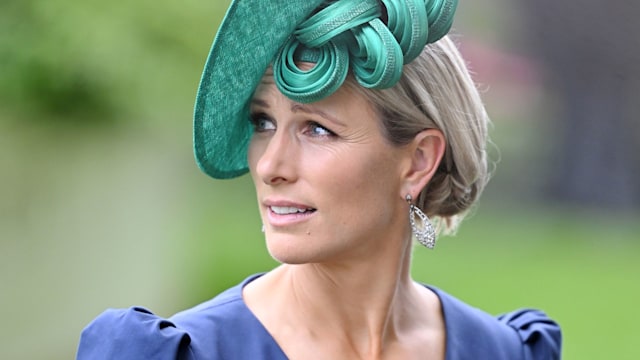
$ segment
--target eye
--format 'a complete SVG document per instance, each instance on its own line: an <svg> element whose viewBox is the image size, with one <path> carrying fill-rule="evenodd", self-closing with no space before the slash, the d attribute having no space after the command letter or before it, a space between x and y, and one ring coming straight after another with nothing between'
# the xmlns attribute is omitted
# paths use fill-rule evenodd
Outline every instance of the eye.
<svg viewBox="0 0 640 360"><path fill-rule="evenodd" d="M254 127L254 132L262 132L269 131L277 129L276 128L275 122L264 113L251 114L250 120Z"/></svg>
<svg viewBox="0 0 640 360"><path fill-rule="evenodd" d="M317 137L332 137L336 134L321 125L319 123L311 121L308 125L308 131L309 135Z"/></svg>

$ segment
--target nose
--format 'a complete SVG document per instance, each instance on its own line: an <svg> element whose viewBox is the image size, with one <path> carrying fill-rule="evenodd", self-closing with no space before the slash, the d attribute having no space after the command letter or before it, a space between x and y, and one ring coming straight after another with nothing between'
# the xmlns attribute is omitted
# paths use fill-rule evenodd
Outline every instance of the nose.
<svg viewBox="0 0 640 360"><path fill-rule="evenodd" d="M296 141L291 135L283 131L276 131L273 136L269 139L265 145L263 153L260 155L256 165L256 172L265 184L270 185L277 185L277 184L294 182L297 177L296 149Z"/></svg>

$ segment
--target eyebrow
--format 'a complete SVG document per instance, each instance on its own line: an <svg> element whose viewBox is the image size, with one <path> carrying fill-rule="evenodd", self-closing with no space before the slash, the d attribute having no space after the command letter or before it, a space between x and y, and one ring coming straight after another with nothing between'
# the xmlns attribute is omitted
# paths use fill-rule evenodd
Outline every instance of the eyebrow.
<svg viewBox="0 0 640 360"><path fill-rule="evenodd" d="M333 116L315 107L309 105L298 103L293 103L291 109L292 112L302 111L308 113L315 114L324 118L340 126L345 127L346 125Z"/></svg>
<svg viewBox="0 0 640 360"><path fill-rule="evenodd" d="M315 107L305 104L294 102L291 107L291 111L295 113L301 111L312 114L315 114L324 118L329 121L334 123L339 126L346 127L346 125L333 116ZM251 103L261 107L270 108L269 104L265 101L261 99L257 98L252 98Z"/></svg>
<svg viewBox="0 0 640 360"><path fill-rule="evenodd" d="M269 106L267 102L263 100L254 98L251 100L251 104L254 104L265 108L269 108Z"/></svg>

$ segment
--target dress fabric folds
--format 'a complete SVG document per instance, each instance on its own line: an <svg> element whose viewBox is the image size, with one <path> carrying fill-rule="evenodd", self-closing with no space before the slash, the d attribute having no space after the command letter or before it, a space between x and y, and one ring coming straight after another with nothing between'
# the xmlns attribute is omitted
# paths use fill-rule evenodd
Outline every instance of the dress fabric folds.
<svg viewBox="0 0 640 360"><path fill-rule="evenodd" d="M242 296L242 287L262 275L256 274L210 300L166 319L157 316L141 307L105 311L89 324L82 332L77 353L77 360L138 360L142 359L167 360L280 360L288 359L277 343L244 303ZM537 310L523 309L511 312L495 317L475 308L436 288L428 287L439 296L442 306L446 329L446 360L551 360L560 359L561 347L561 334L559 326L542 312Z"/></svg>

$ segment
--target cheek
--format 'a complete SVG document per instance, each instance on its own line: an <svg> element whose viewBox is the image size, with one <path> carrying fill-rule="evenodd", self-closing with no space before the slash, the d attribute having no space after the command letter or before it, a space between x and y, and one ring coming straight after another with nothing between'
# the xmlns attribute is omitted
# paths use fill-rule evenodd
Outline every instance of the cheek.
<svg viewBox="0 0 640 360"><path fill-rule="evenodd" d="M393 167L378 163L363 163L353 166L348 166L344 164L339 168L334 168L323 189L326 189L324 207L331 210L323 215L324 225L320 233L324 233L331 238L340 239L346 243L354 239L358 239L366 242L377 237L386 237L391 229L397 229L395 226L404 214L398 206L399 182Z"/></svg>
<svg viewBox="0 0 640 360"><path fill-rule="evenodd" d="M323 169L323 176L326 180L326 187L333 195L332 200L338 202L340 206L365 208L367 206L381 206L392 201L399 194L400 176L396 160L391 159L386 152L371 152L360 154L352 151L342 156L337 156L336 161Z"/></svg>
<svg viewBox="0 0 640 360"><path fill-rule="evenodd" d="M247 158L249 169L252 178L256 179L256 170L257 164L261 156L262 156L263 150L259 143L252 139L248 145Z"/></svg>

